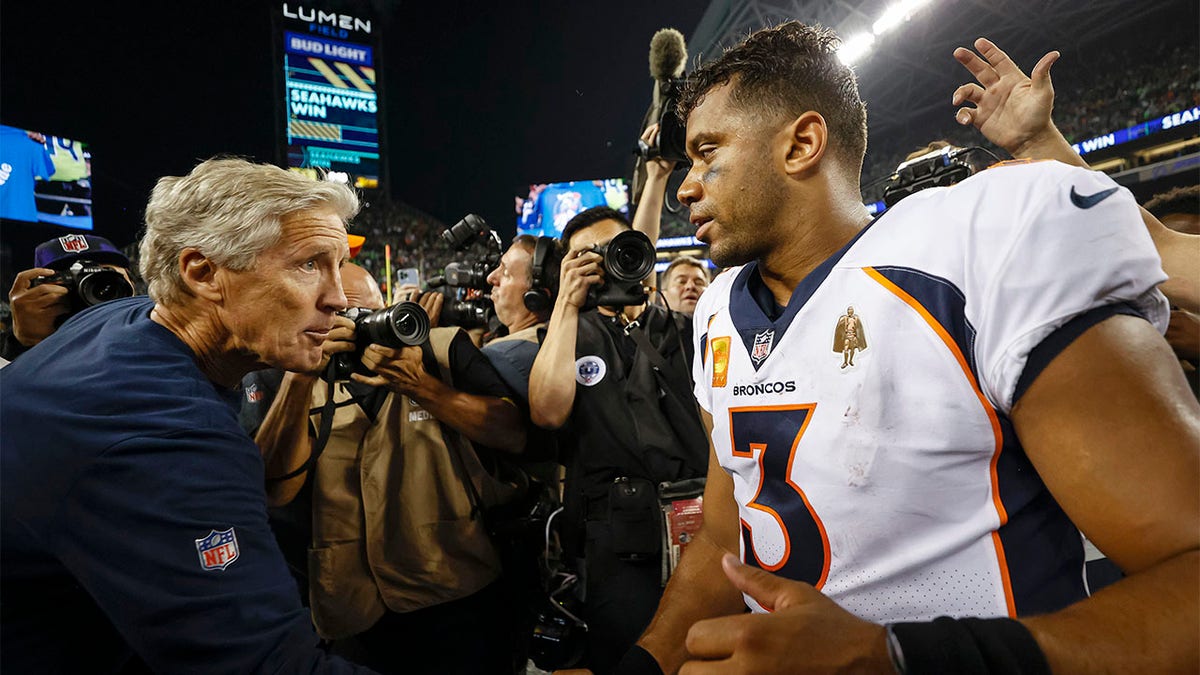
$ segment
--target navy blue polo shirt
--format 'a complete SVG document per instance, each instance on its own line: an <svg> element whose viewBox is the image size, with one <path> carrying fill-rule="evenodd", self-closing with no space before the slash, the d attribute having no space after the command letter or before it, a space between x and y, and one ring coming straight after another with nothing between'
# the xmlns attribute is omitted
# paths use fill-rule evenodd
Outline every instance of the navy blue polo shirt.
<svg viewBox="0 0 1200 675"><path fill-rule="evenodd" d="M120 669L133 652L156 672L351 672L355 667L321 653L309 617L268 526L259 449L238 425L238 394L216 387L199 369L192 351L170 331L150 320L152 300L138 297L108 302L78 314L18 361L0 371L0 642L3 646L0 668L6 672L111 672Z"/></svg>

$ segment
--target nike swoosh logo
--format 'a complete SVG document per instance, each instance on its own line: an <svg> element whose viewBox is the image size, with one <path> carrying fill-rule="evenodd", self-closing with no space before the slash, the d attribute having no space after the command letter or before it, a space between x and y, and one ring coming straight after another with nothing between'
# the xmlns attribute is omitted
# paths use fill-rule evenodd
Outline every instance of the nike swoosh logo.
<svg viewBox="0 0 1200 675"><path fill-rule="evenodd" d="M1070 192L1070 198L1073 204L1079 208L1084 209L1088 209L1103 201L1119 189L1115 187L1089 195L1081 195L1077 193L1073 185Z"/></svg>

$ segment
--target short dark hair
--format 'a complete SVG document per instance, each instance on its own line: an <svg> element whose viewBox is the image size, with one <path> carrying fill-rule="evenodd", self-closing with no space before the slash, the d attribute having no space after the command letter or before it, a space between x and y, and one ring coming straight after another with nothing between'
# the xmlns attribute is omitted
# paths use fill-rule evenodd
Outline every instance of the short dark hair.
<svg viewBox="0 0 1200 675"><path fill-rule="evenodd" d="M630 222L621 212L606 206L597 206L585 210L577 214L568 221L564 227L560 239L560 246L565 250L572 236L579 231L605 220L615 220L628 229L632 229Z"/></svg>
<svg viewBox="0 0 1200 675"><path fill-rule="evenodd" d="M1154 195L1143 207L1157 218L1172 214L1200 214L1200 185L1194 185L1175 188L1166 192Z"/></svg>
<svg viewBox="0 0 1200 675"><path fill-rule="evenodd" d="M810 110L820 113L828 125L834 150L860 167L865 154L867 133L865 105L860 97L855 73L838 59L837 51L841 41L833 31L819 26L808 26L796 21L757 31L713 61L703 65L689 76L677 107L677 114L684 123L710 90L718 86L733 83L731 100L741 108L752 111L779 112L795 117Z"/></svg>

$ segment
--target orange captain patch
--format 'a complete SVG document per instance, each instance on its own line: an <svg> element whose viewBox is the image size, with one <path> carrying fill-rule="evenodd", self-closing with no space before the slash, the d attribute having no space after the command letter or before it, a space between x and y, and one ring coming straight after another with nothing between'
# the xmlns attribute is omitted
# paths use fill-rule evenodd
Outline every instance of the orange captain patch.
<svg viewBox="0 0 1200 675"><path fill-rule="evenodd" d="M717 388L726 386L729 354L730 348L731 338L727 336L710 340L710 347L712 356L713 370L712 387Z"/></svg>

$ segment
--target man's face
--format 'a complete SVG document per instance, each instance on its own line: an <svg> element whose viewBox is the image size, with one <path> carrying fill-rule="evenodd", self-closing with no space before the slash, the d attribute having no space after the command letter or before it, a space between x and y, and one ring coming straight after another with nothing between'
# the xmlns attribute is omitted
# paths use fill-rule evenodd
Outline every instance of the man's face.
<svg viewBox="0 0 1200 675"><path fill-rule="evenodd" d="M710 245L710 257L721 267L743 264L763 256L774 247L771 232L786 178L782 172L774 168L771 144L779 131L751 114L738 108L730 100L732 85L727 84L710 89L701 103L690 114L687 121L687 152L693 163L678 191L679 200L690 207L691 221L698 228L695 236Z"/></svg>
<svg viewBox="0 0 1200 675"><path fill-rule="evenodd" d="M322 359L322 344L333 324L335 313L348 308L347 299L343 291L339 269L348 254L345 228L338 216L328 207L291 213L282 219L280 242L260 254L251 269L241 272L218 268L217 274L223 293L218 311L236 350L254 355L260 364L291 371L308 372L318 367Z"/></svg>
<svg viewBox="0 0 1200 675"><path fill-rule="evenodd" d="M680 264L671 270L670 274L664 281L663 295L666 299L670 309L687 314L693 314L698 300L700 296L708 286L708 278L704 270L689 264Z"/></svg>
<svg viewBox="0 0 1200 675"><path fill-rule="evenodd" d="M618 234L631 228L615 220L601 220L573 234L567 244L571 254L578 251L587 250L598 244L606 244Z"/></svg>
<svg viewBox="0 0 1200 675"><path fill-rule="evenodd" d="M531 314L524 304L524 294L531 289L532 256L523 246L511 246L501 259L498 267L490 273L487 279L492 286L491 297L497 317L504 326L515 326Z"/></svg>

